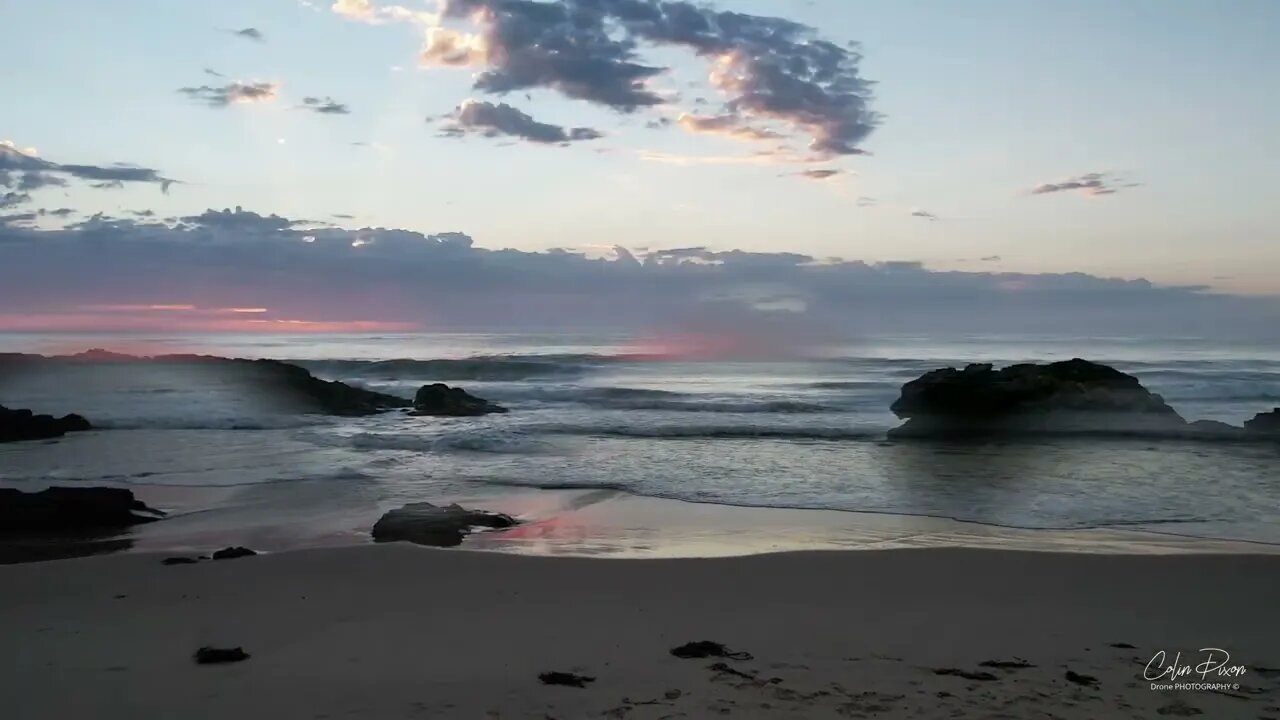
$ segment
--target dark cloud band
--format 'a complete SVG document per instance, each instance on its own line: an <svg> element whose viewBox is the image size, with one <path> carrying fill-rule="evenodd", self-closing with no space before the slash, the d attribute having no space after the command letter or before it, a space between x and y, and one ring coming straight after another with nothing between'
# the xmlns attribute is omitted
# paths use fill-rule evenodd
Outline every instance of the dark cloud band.
<svg viewBox="0 0 1280 720"><path fill-rule="evenodd" d="M496 104L483 101L467 100L448 116L449 120L442 130L442 134L452 137L459 137L471 134L493 137L507 136L539 144L561 144L570 142L599 139L603 134L589 128L567 128L535 120L529 115L505 103Z"/></svg>

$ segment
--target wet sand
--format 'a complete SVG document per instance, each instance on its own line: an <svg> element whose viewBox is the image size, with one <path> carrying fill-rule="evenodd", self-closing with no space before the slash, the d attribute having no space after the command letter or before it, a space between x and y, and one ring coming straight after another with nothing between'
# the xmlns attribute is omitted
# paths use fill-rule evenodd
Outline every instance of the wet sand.
<svg viewBox="0 0 1280 720"><path fill-rule="evenodd" d="M397 501L361 500L343 496L341 505L325 499L335 488L321 484L299 497L308 499L290 507L249 495L238 499L230 493L240 488L174 488L130 486L149 505L172 511L167 520L134 528L125 538L132 550L156 552L204 552L229 545L243 545L267 552L368 544L370 528L383 513L408 501L428 501L503 512L518 517L522 523L510 531L472 535L463 547L523 554L623 558L719 557L774 552L818 550L863 550L946 547L1130 554L1201 553L1280 553L1280 545L1212 539L1121 529L1047 530L1012 528L933 517L838 511L728 506L637 496L611 490L544 490L470 496L420 496Z"/></svg>
<svg viewBox="0 0 1280 720"><path fill-rule="evenodd" d="M734 558L611 560L437 550L395 544L296 551L192 565L163 566L160 555L140 553L0 567L0 634L7 642L0 668L0 705L6 718L459 718L629 718L963 718L975 717L1146 718L1200 713L1211 718L1280 717L1280 656L1280 557L1273 555L1126 555L947 549L783 553ZM1246 674L1207 680L1241 685L1225 691L1152 691L1143 668L1157 651L1181 652L1183 665L1198 663L1209 646L1225 649ZM669 649L705 638L751 654L750 660L677 659ZM196 665L191 654L204 645L243 647L252 657L229 665ZM537 675L551 670L596 677L584 689L543 685ZM1035 666L1018 669L982 665L1017 658ZM1067 671L1096 678L1096 685L1068 681Z"/></svg>

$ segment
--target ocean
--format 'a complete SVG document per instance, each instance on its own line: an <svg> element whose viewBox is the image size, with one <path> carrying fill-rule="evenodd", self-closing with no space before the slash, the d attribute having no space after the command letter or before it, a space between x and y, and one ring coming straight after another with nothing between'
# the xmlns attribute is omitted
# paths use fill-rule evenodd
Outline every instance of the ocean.
<svg viewBox="0 0 1280 720"><path fill-rule="evenodd" d="M27 377L0 381L0 404L51 413L81 412L105 430L51 442L0 444L0 485L33 489L53 484L123 485L183 518L186 528L214 533L229 526L252 527L268 542L290 545L330 542L350 535L349 519L415 501L494 500L540 489L598 490L719 505L820 509L948 518L1000 527L1055 530L1120 529L1280 544L1280 445L1125 438L1066 438L973 443L888 441L884 433L899 422L888 410L902 384L932 369L971 362L1012 363L1085 357L1133 373L1186 417L1235 423L1280 405L1280 343L1226 344L1194 338L999 337L874 337L839 344L777 347L721 343L686 337L644 340L610 335L458 334L132 337L0 334L0 352L72 353L92 347L146 354L181 352L292 360L322 377L409 397L424 383L445 382L511 408L510 414L471 418L422 418L393 413L363 419L272 413L240 389L184 374L90 369L78 380Z"/></svg>

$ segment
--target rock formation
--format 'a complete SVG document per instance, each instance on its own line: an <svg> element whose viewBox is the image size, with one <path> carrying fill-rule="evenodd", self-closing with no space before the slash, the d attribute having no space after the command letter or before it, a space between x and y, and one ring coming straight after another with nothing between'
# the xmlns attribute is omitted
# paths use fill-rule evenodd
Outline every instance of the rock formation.
<svg viewBox="0 0 1280 720"><path fill-rule="evenodd" d="M1271 411L1260 413L1250 420L1244 423L1245 430L1252 434L1258 434L1272 436L1280 439L1280 406Z"/></svg>
<svg viewBox="0 0 1280 720"><path fill-rule="evenodd" d="M140 357L94 349L79 354L50 357L26 354L0 354L0 372L14 373L29 370L52 370L89 365L136 366L162 366L189 369L194 373L212 374L264 398L277 401L292 411L348 416L372 415L396 408L408 408L412 403L407 399L361 388L337 381L326 381L315 377L305 368L275 360L252 360L188 354L176 354Z"/></svg>
<svg viewBox="0 0 1280 720"><path fill-rule="evenodd" d="M468 393L460 388L452 387L442 383L434 383L420 388L416 394L411 415L445 416L478 416L493 413L506 413L507 409Z"/></svg>
<svg viewBox="0 0 1280 720"><path fill-rule="evenodd" d="M79 415L71 414L58 418L48 415L38 415L27 409L10 409L0 405L0 442L49 439L60 437L66 433L93 429L88 420Z"/></svg>
<svg viewBox="0 0 1280 720"><path fill-rule="evenodd" d="M388 512L379 519L372 529L372 536L375 542L409 541L418 544L439 547L453 547L459 545L473 528L503 529L516 525L518 521L505 514L466 509L456 504L444 507L427 502L409 504Z"/></svg>
<svg viewBox="0 0 1280 720"><path fill-rule="evenodd" d="M972 364L961 370L950 368L932 371L904 385L899 398L890 409L908 422L890 432L891 437L920 437L1067 432L1115 432L1187 434L1189 425L1158 395L1150 392L1134 377L1104 365L1077 359L1049 364L1019 364L996 370L989 364Z"/></svg>
<svg viewBox="0 0 1280 720"><path fill-rule="evenodd" d="M101 487L54 487L38 492L29 493L9 488L0 488L0 534L11 535L42 533L91 533L123 529L132 525L157 520L162 513L151 508L135 498L132 492L126 489Z"/></svg>

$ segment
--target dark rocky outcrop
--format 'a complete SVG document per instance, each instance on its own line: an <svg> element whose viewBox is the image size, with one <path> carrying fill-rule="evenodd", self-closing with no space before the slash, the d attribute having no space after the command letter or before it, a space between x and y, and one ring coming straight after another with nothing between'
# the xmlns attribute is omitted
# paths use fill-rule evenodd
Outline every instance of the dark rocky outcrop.
<svg viewBox="0 0 1280 720"><path fill-rule="evenodd" d="M420 388L416 394L413 405L412 415L449 416L478 416L493 413L506 413L508 409L472 395L460 388L452 387L442 383L434 383Z"/></svg>
<svg viewBox="0 0 1280 720"><path fill-rule="evenodd" d="M504 514L463 508L459 505L437 506L427 502L409 504L384 514L373 527L371 533L375 542L407 541L418 544L439 547L455 547L475 528L502 529L517 525L516 519Z"/></svg>
<svg viewBox="0 0 1280 720"><path fill-rule="evenodd" d="M240 647L228 648L219 648L208 646L200 647L194 654L193 658L197 664L217 664L239 662L249 659L251 656Z"/></svg>
<svg viewBox="0 0 1280 720"><path fill-rule="evenodd" d="M725 658L735 660L750 660L754 658L750 653L743 651L731 651L722 644L712 641L703 640L690 642L671 649L669 654L682 659L699 659L713 657Z"/></svg>
<svg viewBox="0 0 1280 720"><path fill-rule="evenodd" d="M905 385L890 410L908 422L891 432L891 437L924 437L1055 432L1118 432L1186 434L1187 422L1158 395L1150 392L1134 377L1107 366L1078 359L1048 364L1019 364L996 370L989 364L972 364L961 370L950 368L932 371Z"/></svg>
<svg viewBox="0 0 1280 720"><path fill-rule="evenodd" d="M39 492L29 493L9 488L0 488L0 535L25 535L45 533L91 533L123 529L135 524L155 521L162 514L134 498L133 493L127 489L100 487L75 488L67 487L54 487Z"/></svg>
<svg viewBox="0 0 1280 720"><path fill-rule="evenodd" d="M541 683L548 685L555 685L579 688L584 688L589 684L596 681L595 677L571 673L556 671L539 673L538 677Z"/></svg>
<svg viewBox="0 0 1280 720"><path fill-rule="evenodd" d="M29 354L0 354L0 374L12 375L19 372L67 370L96 365L126 368L134 365L144 369L158 366L192 372L203 378L216 377L234 386L240 386L257 398L277 404L291 411L347 416L372 415L396 408L409 408L412 404L408 399L360 388L338 381L326 381L315 377L306 369L290 363L265 359L253 360L189 354L175 354L141 357L94 349L79 354L49 357Z"/></svg>
<svg viewBox="0 0 1280 720"><path fill-rule="evenodd" d="M932 371L905 384L890 410L908 422L888 432L891 438L928 438L1003 437L1049 433L1147 436L1203 441L1228 441L1247 442L1280 438L1280 408L1256 416L1241 427L1214 420L1186 421L1158 395L1145 389L1137 378L1110 367L1079 359L1047 364L1017 364L996 371L991 364L970 364L963 369L947 368Z"/></svg>
<svg viewBox="0 0 1280 720"><path fill-rule="evenodd" d="M326 381L315 377L304 368L275 360L231 360L225 362L248 363L271 383L272 388L293 395L297 398L315 405L322 413L343 416L359 416L377 414L389 409L410 407L410 403L407 399L348 385L339 381Z"/></svg>
<svg viewBox="0 0 1280 720"><path fill-rule="evenodd" d="M1245 430L1252 434L1258 434L1276 437L1280 440L1280 406L1269 412L1260 413L1250 420L1244 423Z"/></svg>
<svg viewBox="0 0 1280 720"><path fill-rule="evenodd" d="M238 546L221 549L212 553L211 559L216 560L235 559L245 557L256 556L258 553L251 549Z"/></svg>
<svg viewBox="0 0 1280 720"><path fill-rule="evenodd" d="M1215 439L1245 439L1243 428L1219 421L1209 420L1198 420L1188 424L1181 434L1189 438L1210 440Z"/></svg>
<svg viewBox="0 0 1280 720"><path fill-rule="evenodd" d="M83 431L92 429L90 422L80 415L71 414L58 418L48 415L40 415L26 409L10 409L0 405L0 442L52 439L60 437L69 432Z"/></svg>

